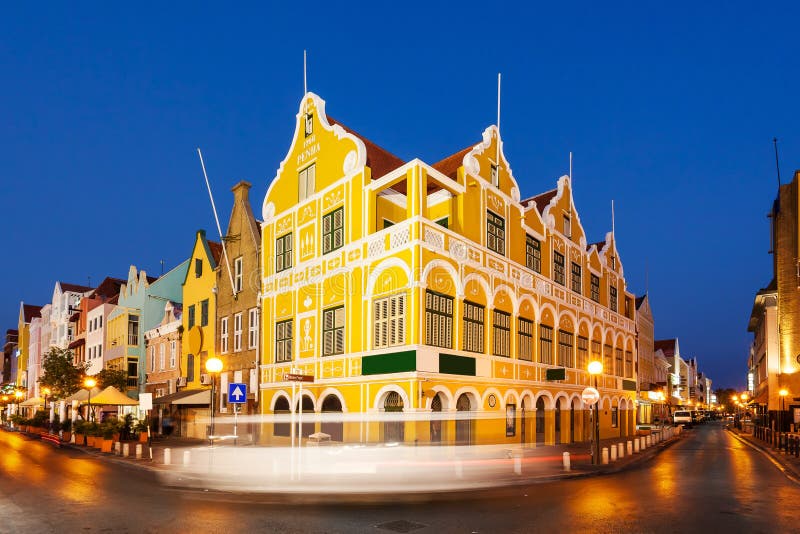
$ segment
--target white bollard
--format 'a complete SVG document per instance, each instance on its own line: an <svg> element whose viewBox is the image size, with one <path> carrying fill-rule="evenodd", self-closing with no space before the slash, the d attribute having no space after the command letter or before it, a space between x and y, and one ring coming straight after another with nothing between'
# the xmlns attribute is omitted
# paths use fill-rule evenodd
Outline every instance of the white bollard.
<svg viewBox="0 0 800 534"><path fill-rule="evenodd" d="M633 447L634 445L633 452L635 453L639 453L640 449L640 443L638 439L634 439L633 442Z"/></svg>
<svg viewBox="0 0 800 534"><path fill-rule="evenodd" d="M141 459L142 457L142 445L143 444L139 443L137 444L136 445L135 453L136 455L136 459Z"/></svg>
<svg viewBox="0 0 800 534"><path fill-rule="evenodd" d="M571 469L571 464L570 453L568 452L564 452L562 456L563 460L563 467L565 471L570 471Z"/></svg>
<svg viewBox="0 0 800 534"><path fill-rule="evenodd" d="M163 461L164 465L170 465L171 463L171 452L170 448L165 448L164 451Z"/></svg>
<svg viewBox="0 0 800 534"><path fill-rule="evenodd" d="M627 455L629 456L633 454L633 444L631 440L628 440L627 443Z"/></svg>
<svg viewBox="0 0 800 534"><path fill-rule="evenodd" d="M624 445L623 443L619 443L618 445L617 443L618 453L617 455L619 459L620 459L624 458L625 454L624 449Z"/></svg>
<svg viewBox="0 0 800 534"><path fill-rule="evenodd" d="M643 451L646 449L646 445L645 438L646 437L642 436L640 438L640 450Z"/></svg>
<svg viewBox="0 0 800 534"><path fill-rule="evenodd" d="M610 447L610 461L613 462L617 460L617 448L613 443Z"/></svg>
<svg viewBox="0 0 800 534"><path fill-rule="evenodd" d="M519 453L514 453L514 470L515 474L520 475L522 474L522 462L521 453L517 452Z"/></svg>
<svg viewBox="0 0 800 534"><path fill-rule="evenodd" d="M605 448L602 448L602 464L606 466L609 462L609 451L607 447L603 447Z"/></svg>
<svg viewBox="0 0 800 534"><path fill-rule="evenodd" d="M130 453L129 448L129 443L124 443L122 447L122 453L123 457L128 457Z"/></svg>
<svg viewBox="0 0 800 534"><path fill-rule="evenodd" d="M114 442L114 452L116 455L120 455L121 453L121 443L119 442Z"/></svg>
<svg viewBox="0 0 800 534"><path fill-rule="evenodd" d="M190 464L191 460L191 454L189 450L185 450L183 454L183 465L187 466Z"/></svg>

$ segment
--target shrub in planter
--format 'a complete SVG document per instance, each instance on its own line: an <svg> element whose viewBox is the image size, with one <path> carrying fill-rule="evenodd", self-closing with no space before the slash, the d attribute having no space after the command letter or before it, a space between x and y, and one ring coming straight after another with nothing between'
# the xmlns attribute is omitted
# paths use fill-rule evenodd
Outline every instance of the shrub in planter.
<svg viewBox="0 0 800 534"><path fill-rule="evenodd" d="M87 422L82 420L77 420L74 424L75 443L81 445L86 444L86 428Z"/></svg>
<svg viewBox="0 0 800 534"><path fill-rule="evenodd" d="M67 442L70 441L71 434L72 428L72 422L70 419L66 419L60 423L60 428L62 432L62 440Z"/></svg>
<svg viewBox="0 0 800 534"><path fill-rule="evenodd" d="M139 442L146 443L148 439L148 435L147 433L149 424L149 420L146 418L139 421L136 425L136 430L139 434Z"/></svg>

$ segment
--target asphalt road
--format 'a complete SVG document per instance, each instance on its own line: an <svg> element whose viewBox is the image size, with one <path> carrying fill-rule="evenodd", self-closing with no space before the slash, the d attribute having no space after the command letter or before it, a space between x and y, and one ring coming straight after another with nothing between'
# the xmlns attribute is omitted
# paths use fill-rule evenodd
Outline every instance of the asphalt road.
<svg viewBox="0 0 800 534"><path fill-rule="evenodd" d="M432 533L589 532L788 532L800 530L800 487L786 478L769 460L723 430L722 425L713 423L691 429L683 439L640 467L617 474L493 490L441 500L397 504L293 505L272 502L265 496L236 496L202 491L179 491L161 487L153 474L67 449L58 449L15 433L0 432L0 533L79 532L168 532L172 533L327 532L386 534L396 532Z"/></svg>

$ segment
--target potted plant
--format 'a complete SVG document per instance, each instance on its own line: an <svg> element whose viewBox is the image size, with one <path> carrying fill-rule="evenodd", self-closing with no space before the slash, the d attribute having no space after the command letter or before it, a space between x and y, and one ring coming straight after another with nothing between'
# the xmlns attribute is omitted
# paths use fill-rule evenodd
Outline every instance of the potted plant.
<svg viewBox="0 0 800 534"><path fill-rule="evenodd" d="M61 422L60 426L62 433L61 437L62 441L69 442L71 437L72 424L71 420L67 418L62 422Z"/></svg>
<svg viewBox="0 0 800 534"><path fill-rule="evenodd" d="M114 434L117 430L116 417L103 422L100 426L100 431L101 437L97 438L100 442L100 448L101 452L111 453L114 440L113 438Z"/></svg>
<svg viewBox="0 0 800 534"><path fill-rule="evenodd" d="M87 423L87 426L85 427L86 437L87 446L91 447L95 447L95 441L99 431L99 426L96 422L92 421Z"/></svg>
<svg viewBox="0 0 800 534"><path fill-rule="evenodd" d="M114 441L120 441L121 432L122 430L123 424L117 417L111 416L106 419L103 424L109 429L111 430L112 435L111 439Z"/></svg>
<svg viewBox="0 0 800 534"><path fill-rule="evenodd" d="M75 443L79 445L86 445L86 428L87 422L82 420L76 420L74 424Z"/></svg>
<svg viewBox="0 0 800 534"><path fill-rule="evenodd" d="M146 417L145 419L138 421L136 425L136 430L139 434L139 443L146 443L148 440L148 432L149 421Z"/></svg>

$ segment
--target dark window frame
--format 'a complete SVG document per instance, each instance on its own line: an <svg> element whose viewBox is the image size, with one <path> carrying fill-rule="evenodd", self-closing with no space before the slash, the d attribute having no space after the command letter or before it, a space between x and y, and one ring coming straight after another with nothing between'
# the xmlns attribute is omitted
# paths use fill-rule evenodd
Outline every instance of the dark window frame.
<svg viewBox="0 0 800 534"><path fill-rule="evenodd" d="M344 247L344 207L339 207L322 216L322 236L323 254L327 254ZM340 215L339 219L341 224L337 227L336 223L337 215ZM339 239L338 247L336 244L337 235ZM326 230L326 225L328 226Z"/></svg>
<svg viewBox="0 0 800 534"><path fill-rule="evenodd" d="M496 253L505 256L506 244L506 240L505 219L499 215L487 209L487 224L486 247Z"/></svg>
<svg viewBox="0 0 800 534"><path fill-rule="evenodd" d="M582 268L580 264L576 262L571 262L571 287L572 291L578 294L582 294Z"/></svg>
<svg viewBox="0 0 800 534"><path fill-rule="evenodd" d="M276 272L281 272L292 268L293 248L292 231L277 238L276 239L275 257L276 263Z"/></svg>
<svg viewBox="0 0 800 534"><path fill-rule="evenodd" d="M426 290L425 301L425 323L426 327L425 340L426 345L449 349L453 348L453 321L455 309L455 298L448 295L429 290Z"/></svg>
<svg viewBox="0 0 800 534"><path fill-rule="evenodd" d="M526 234L526 266L530 269L538 273L541 273L541 242L537 239L529 234Z"/></svg>
<svg viewBox="0 0 800 534"><path fill-rule="evenodd" d="M293 360L293 318L286 320L275 322L275 359L276 363L289 362Z"/></svg>
<svg viewBox="0 0 800 534"><path fill-rule="evenodd" d="M484 353L485 349L485 306L470 301L464 300L462 317L463 325L463 350L470 352ZM480 319L476 318L480 314Z"/></svg>
<svg viewBox="0 0 800 534"><path fill-rule="evenodd" d="M493 355L501 357L511 357L511 314L504 311L493 309L493 330L492 335Z"/></svg>
<svg viewBox="0 0 800 534"><path fill-rule="evenodd" d="M565 286L566 281L565 266L565 255L559 252L555 251L553 253L553 280L560 285Z"/></svg>

